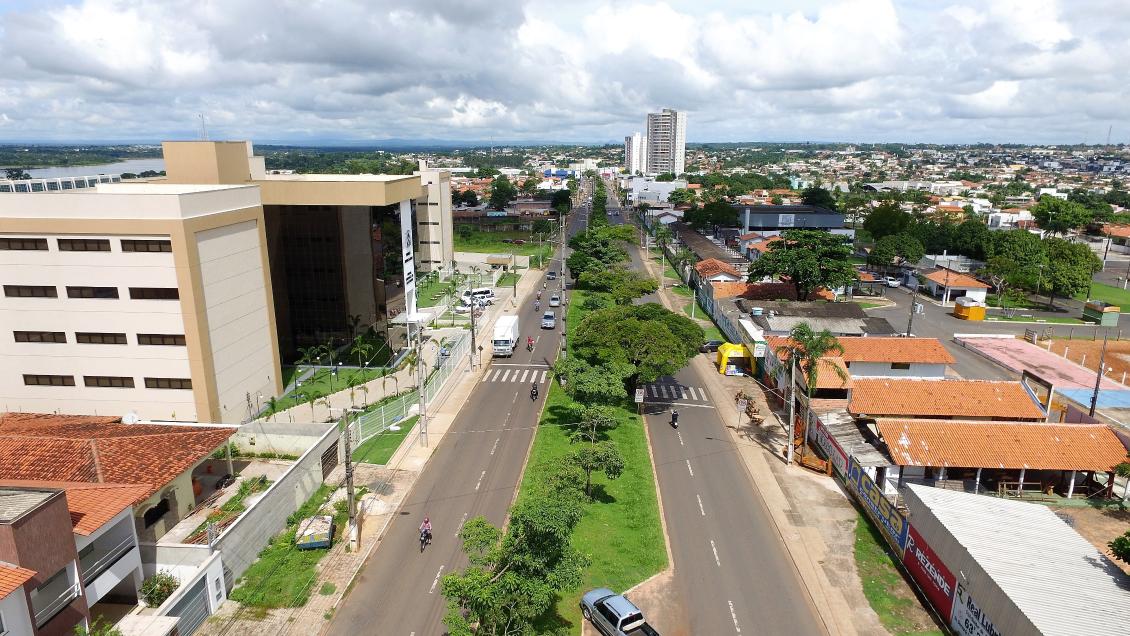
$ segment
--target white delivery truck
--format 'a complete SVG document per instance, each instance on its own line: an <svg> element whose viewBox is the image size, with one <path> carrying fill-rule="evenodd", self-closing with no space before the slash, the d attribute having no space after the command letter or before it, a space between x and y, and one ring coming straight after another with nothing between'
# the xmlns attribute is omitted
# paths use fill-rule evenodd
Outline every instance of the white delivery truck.
<svg viewBox="0 0 1130 636"><path fill-rule="evenodd" d="M500 316L495 323L492 341L493 345L493 356L498 357L503 356L508 357L512 356L519 339L519 322L517 316Z"/></svg>

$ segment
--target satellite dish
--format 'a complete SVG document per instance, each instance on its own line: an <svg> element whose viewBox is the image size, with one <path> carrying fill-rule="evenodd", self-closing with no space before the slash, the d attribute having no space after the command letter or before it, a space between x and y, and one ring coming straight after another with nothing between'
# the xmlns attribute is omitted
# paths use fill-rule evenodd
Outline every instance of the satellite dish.
<svg viewBox="0 0 1130 636"><path fill-rule="evenodd" d="M122 423L127 424L136 424L140 421L140 417L136 412L131 410L127 413L121 418Z"/></svg>

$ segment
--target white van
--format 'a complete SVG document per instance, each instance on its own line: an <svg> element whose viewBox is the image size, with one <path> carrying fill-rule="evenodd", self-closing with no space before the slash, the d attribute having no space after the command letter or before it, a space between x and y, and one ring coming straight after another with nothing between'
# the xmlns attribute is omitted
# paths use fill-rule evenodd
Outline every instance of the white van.
<svg viewBox="0 0 1130 636"><path fill-rule="evenodd" d="M491 288L477 288L470 290L465 290L462 294L461 298L465 304L468 304L472 298L486 304L492 304L495 300L495 294Z"/></svg>

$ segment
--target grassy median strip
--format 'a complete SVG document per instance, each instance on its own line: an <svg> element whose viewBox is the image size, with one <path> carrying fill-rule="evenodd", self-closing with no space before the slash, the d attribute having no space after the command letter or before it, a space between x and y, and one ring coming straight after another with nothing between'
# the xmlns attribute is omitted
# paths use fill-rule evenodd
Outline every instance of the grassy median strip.
<svg viewBox="0 0 1130 636"><path fill-rule="evenodd" d="M579 634L582 621L578 606L580 596L585 591L602 585L621 592L667 567L667 559L647 442L641 419L629 408L620 408L618 414L621 424L608 434L617 443L624 459L625 470L619 479L610 481L601 474L593 474L594 498L586 507L584 516L574 531L573 542L577 549L591 558L591 564L585 571L582 586L559 598L553 615L547 617L539 627L546 628L564 626ZM566 424L571 423L570 416L572 401L561 387L554 383L550 388L545 409L522 482L519 498L530 493L535 480L542 479L573 447Z"/></svg>
<svg viewBox="0 0 1130 636"><path fill-rule="evenodd" d="M395 453L418 419L418 416L413 416L397 423L398 431L387 430L369 439L354 450L352 457L355 462L382 465L386 465L391 457Z"/></svg>
<svg viewBox="0 0 1130 636"><path fill-rule="evenodd" d="M896 636L942 636L942 632L935 628L931 615L924 609L904 577L880 533L864 516L859 515L856 524L855 559L862 583L864 595L886 629Z"/></svg>

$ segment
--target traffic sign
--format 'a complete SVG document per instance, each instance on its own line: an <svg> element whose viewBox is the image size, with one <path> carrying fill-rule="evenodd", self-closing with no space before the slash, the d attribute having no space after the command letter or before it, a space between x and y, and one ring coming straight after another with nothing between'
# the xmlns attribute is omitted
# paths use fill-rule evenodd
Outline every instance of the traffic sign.
<svg viewBox="0 0 1130 636"><path fill-rule="evenodd" d="M645 390L641 388L635 389L635 403L640 404L644 402Z"/></svg>

